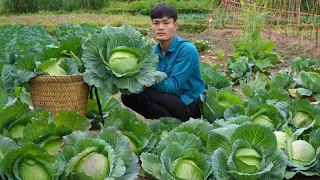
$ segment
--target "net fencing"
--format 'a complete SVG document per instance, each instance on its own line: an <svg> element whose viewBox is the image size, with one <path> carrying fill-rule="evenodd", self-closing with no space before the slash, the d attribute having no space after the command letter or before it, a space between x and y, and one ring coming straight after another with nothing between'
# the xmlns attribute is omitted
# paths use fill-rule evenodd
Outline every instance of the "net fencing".
<svg viewBox="0 0 320 180"><path fill-rule="evenodd" d="M280 40L289 43L301 43L303 42L316 51L320 49L319 33L320 19L320 0L258 0L254 1L246 0L248 1L238 0L221 0L220 6L208 15L208 24L210 29L213 26L219 26L220 28L243 29L250 24L255 23L254 18L248 14L264 17L263 22L259 24L263 33L266 38L272 39L276 42Z"/></svg>

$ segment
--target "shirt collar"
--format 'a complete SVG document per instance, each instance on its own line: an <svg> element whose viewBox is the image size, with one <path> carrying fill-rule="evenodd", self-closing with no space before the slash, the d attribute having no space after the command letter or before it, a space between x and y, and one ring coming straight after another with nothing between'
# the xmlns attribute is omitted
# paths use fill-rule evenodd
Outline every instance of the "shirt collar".
<svg viewBox="0 0 320 180"><path fill-rule="evenodd" d="M175 35L173 38L173 39L170 45L167 50L167 51L171 52L175 51L176 48L178 44L179 40L179 38Z"/></svg>
<svg viewBox="0 0 320 180"><path fill-rule="evenodd" d="M173 39L168 48L167 51L171 52L175 51L176 48L178 44L179 40L179 38L175 35L173 38ZM156 50L160 55L161 53L161 51L160 44L157 44L156 49Z"/></svg>

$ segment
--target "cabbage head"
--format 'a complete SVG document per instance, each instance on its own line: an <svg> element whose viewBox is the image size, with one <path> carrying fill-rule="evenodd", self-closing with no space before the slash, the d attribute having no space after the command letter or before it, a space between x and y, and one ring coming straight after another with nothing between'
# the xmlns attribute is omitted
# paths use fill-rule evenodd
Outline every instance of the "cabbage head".
<svg viewBox="0 0 320 180"><path fill-rule="evenodd" d="M9 133L11 134L12 138L19 138L23 137L23 131L25 128L25 126L23 125L16 125L10 128L12 129L9 129Z"/></svg>
<svg viewBox="0 0 320 180"><path fill-rule="evenodd" d="M308 134L305 133L304 139L299 139L299 138L303 131L297 131L292 133L288 126L284 126L284 130L287 135L287 146L285 151L289 158L289 163L287 168L286 179L291 179L294 175L298 173L307 176L320 176L320 170L319 172L320 162L320 129L314 129L308 132Z"/></svg>
<svg viewBox="0 0 320 180"><path fill-rule="evenodd" d="M174 170L175 176L176 174L179 178L189 180L203 180L204 178L204 174L202 170L198 167L194 161L187 159L181 159L179 160L178 160L177 164Z"/></svg>
<svg viewBox="0 0 320 180"><path fill-rule="evenodd" d="M304 166L308 164L314 159L316 152L312 145L306 141L304 140L295 140L297 141L293 141L291 145L291 149L292 161L297 164L301 166Z"/></svg>
<svg viewBox="0 0 320 180"><path fill-rule="evenodd" d="M26 160L25 158L21 164L20 163L18 168L19 170L19 174L22 180L50 180L51 178L45 167L39 162L31 158L26 158Z"/></svg>
<svg viewBox="0 0 320 180"><path fill-rule="evenodd" d="M247 122L240 125L231 124L225 127L217 128L210 132L208 139L207 152L213 152L212 157L213 174L215 179L219 179L258 180L256 179L264 180L273 179L282 180L288 163L288 159L284 152L277 148L277 141L275 136L270 128L265 126L250 122Z"/></svg>
<svg viewBox="0 0 320 180"><path fill-rule="evenodd" d="M206 157L203 151L203 145L201 141L198 137L193 134L190 134L186 132L176 132L170 131L168 135L159 142L156 148L158 152L148 153L145 152L141 154L140 159L142 164L141 165L148 174L152 175L153 178L160 179L174 180L178 179L193 180L202 180L211 179L210 175L212 174L212 167Z"/></svg>
<svg viewBox="0 0 320 180"><path fill-rule="evenodd" d="M91 36L83 45L83 53L82 58L85 69L84 76L84 81L101 89L110 94L115 94L120 91L125 94L138 93L144 89L162 81L166 77L166 73L157 71L159 58L154 52L151 46L148 42L144 41L140 32L136 30L128 24L124 24L123 26L119 27L106 26L100 31Z"/></svg>
<svg viewBox="0 0 320 180"><path fill-rule="evenodd" d="M61 179L92 179L96 180L111 179L123 179L132 180L137 178L140 168L138 164L138 159L134 154L130 146L129 139L119 131L113 127L109 127L101 130L97 135L89 132L75 131L68 135L63 137L63 146L56 159L57 173Z"/></svg>
<svg viewBox="0 0 320 180"><path fill-rule="evenodd" d="M262 157L260 153L255 150L251 148L240 148L235 151L234 157L234 161L237 168L239 172L248 173L253 173L257 172L260 167L261 161L262 161Z"/></svg>
<svg viewBox="0 0 320 180"><path fill-rule="evenodd" d="M285 132L279 131L274 131L274 133L276 136L277 140L277 144L278 148L281 148L279 149L284 150L286 148L287 134Z"/></svg>
<svg viewBox="0 0 320 180"><path fill-rule="evenodd" d="M83 173L88 176L94 178L92 179L102 180L109 175L109 169L110 163L108 159L105 155L99 153L93 152L87 155L80 160L75 168L76 168L75 171L77 173Z"/></svg>
<svg viewBox="0 0 320 180"><path fill-rule="evenodd" d="M134 48L130 48L123 46L119 46L113 49L112 49L110 58L109 63L110 68L116 75L120 74L124 74L131 70L135 69L136 68L139 61L142 57L142 55L139 50L135 50Z"/></svg>
<svg viewBox="0 0 320 180"><path fill-rule="evenodd" d="M295 127L298 128L307 127L313 122L313 118L312 117L309 113L298 111L300 112L296 112L293 116L292 121Z"/></svg>
<svg viewBox="0 0 320 180"><path fill-rule="evenodd" d="M275 126L272 120L267 116L263 114L259 115L252 119L252 121L258 124L263 125L264 125L271 128L272 130L275 129Z"/></svg>
<svg viewBox="0 0 320 180"><path fill-rule="evenodd" d="M22 146L17 146L9 151L5 156L1 164L3 164L4 175L5 179L12 179L33 180L47 180L56 179L57 177L53 164L53 156L50 156L43 148L38 145L30 143ZM0 168L0 176L1 174L1 166Z"/></svg>

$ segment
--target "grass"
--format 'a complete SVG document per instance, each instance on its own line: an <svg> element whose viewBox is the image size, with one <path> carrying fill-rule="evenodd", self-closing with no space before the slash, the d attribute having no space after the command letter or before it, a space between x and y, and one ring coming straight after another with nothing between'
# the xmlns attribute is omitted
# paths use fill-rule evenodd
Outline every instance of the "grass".
<svg viewBox="0 0 320 180"><path fill-rule="evenodd" d="M55 28L59 24L64 23L68 23L77 24L86 23L91 24L95 26L104 26L106 25L119 26L125 23L127 23L133 26L138 27L149 28L151 24L150 18L147 16L137 15L135 16L123 14L119 15L94 14L80 13L82 14L74 14L63 14L59 15L55 14L32 14L22 15L4 16L0 16L0 27L9 24L15 24L32 25L39 24L44 26L48 28Z"/></svg>
<svg viewBox="0 0 320 180"><path fill-rule="evenodd" d="M126 23L134 27L148 29L150 29L151 25L151 21L149 16L140 15L122 14L115 15L105 14L78 13L57 14L51 13L39 13L37 14L28 14L5 16L0 16L0 27L9 24L13 25L17 24L30 25L36 25L34 24L42 25L47 28L50 32L54 32L57 25L62 23L79 24L85 23L100 27L108 25L113 26L120 26ZM200 33L207 28L207 24L195 22L194 19L188 20L184 19L179 21L180 26L180 30L185 32Z"/></svg>

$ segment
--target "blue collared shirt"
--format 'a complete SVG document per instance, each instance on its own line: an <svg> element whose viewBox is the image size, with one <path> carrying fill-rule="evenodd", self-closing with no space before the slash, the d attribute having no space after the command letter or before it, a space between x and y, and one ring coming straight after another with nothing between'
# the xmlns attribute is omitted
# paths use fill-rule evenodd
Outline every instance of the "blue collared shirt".
<svg viewBox="0 0 320 180"><path fill-rule="evenodd" d="M164 56L161 51L160 45L158 44L153 46L154 51L159 57L158 70L167 74L167 78L161 82L152 86L160 91L164 92L178 95L187 106L195 100L199 98L200 94L204 93L204 82L201 76L200 69L200 61L197 49L193 44L175 35Z"/></svg>

